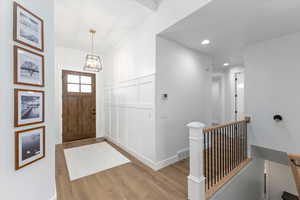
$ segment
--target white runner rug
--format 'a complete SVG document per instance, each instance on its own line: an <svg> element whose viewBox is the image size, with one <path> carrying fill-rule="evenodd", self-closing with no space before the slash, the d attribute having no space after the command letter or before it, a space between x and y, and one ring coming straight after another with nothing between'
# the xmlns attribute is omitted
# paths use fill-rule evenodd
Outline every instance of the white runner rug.
<svg viewBox="0 0 300 200"><path fill-rule="evenodd" d="M109 169L115 167L131 162L128 159L112 147L112 146L105 142L100 143L67 149L64 150L65 157L70 178L71 181L90 175Z"/></svg>

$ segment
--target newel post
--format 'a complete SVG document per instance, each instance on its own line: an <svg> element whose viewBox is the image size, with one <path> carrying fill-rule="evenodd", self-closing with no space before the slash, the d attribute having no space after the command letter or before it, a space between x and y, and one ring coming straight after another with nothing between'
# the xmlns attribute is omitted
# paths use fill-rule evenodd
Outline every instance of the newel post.
<svg viewBox="0 0 300 200"><path fill-rule="evenodd" d="M203 134L203 130L205 126L203 123L197 122L192 122L187 125L187 127L189 127L190 159L190 173L188 177L188 199L191 200L205 200L205 178L203 172L203 164L204 166L203 157L203 138L204 138Z"/></svg>

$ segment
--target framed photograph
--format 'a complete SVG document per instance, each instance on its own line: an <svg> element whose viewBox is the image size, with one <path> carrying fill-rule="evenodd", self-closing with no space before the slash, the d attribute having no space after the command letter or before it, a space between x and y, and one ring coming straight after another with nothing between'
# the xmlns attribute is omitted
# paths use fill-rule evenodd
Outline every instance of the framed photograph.
<svg viewBox="0 0 300 200"><path fill-rule="evenodd" d="M45 157L45 126L41 127L19 131L18 130L15 134L15 169L18 170L39 160Z"/></svg>
<svg viewBox="0 0 300 200"><path fill-rule="evenodd" d="M41 123L45 122L44 121L44 91L32 90L19 89L15 89L15 127L19 127L29 125Z"/></svg>
<svg viewBox="0 0 300 200"><path fill-rule="evenodd" d="M44 56L28 50L17 46L14 46L14 84L18 84L43 87L44 85Z"/></svg>
<svg viewBox="0 0 300 200"><path fill-rule="evenodd" d="M17 3L15 1L14 4L14 39L15 41L28 46L32 48L40 51L44 51L44 25L43 20Z"/></svg>

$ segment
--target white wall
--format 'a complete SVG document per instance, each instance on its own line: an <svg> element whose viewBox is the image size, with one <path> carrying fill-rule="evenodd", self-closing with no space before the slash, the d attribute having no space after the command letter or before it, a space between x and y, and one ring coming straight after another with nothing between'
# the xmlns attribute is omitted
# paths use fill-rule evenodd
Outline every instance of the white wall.
<svg viewBox="0 0 300 200"><path fill-rule="evenodd" d="M264 192L264 161L260 159L254 159L234 177L222 188L210 199L214 200L263 200Z"/></svg>
<svg viewBox="0 0 300 200"><path fill-rule="evenodd" d="M62 143L62 70L67 70L85 72L83 69L85 58L87 52L78 49L74 49L57 46L55 49L55 83L56 107L59 111L56 116L59 120L59 132L57 140L58 143ZM104 97L103 76L103 72L98 72L100 73L96 73L96 137L104 137Z"/></svg>
<svg viewBox="0 0 300 200"><path fill-rule="evenodd" d="M212 124L220 124L224 123L225 113L225 109L224 105L225 101L225 93L224 74L219 75L221 74L215 75L213 73L212 77L211 94L211 114Z"/></svg>
<svg viewBox="0 0 300 200"><path fill-rule="evenodd" d="M53 107L54 97L54 10L54 3L50 0L46 0L42 2L39 0L18 0L19 3L39 16L44 19L45 27L45 92L45 115L46 135L46 158L39 161L18 171L14 170L15 160L15 143L14 131L20 129L14 129L14 125L13 121L14 117L14 87L19 88L25 88L38 89L40 88L16 86L13 83L13 48L14 42L12 41L13 31L13 7L12 0L0 1L0 27L1 31L0 44L0 77L0 92L1 96L0 101L0 109L2 114L0 116L0 125L1 129L0 134L0 171L1 199L14 200L48 200L55 195L55 182L54 159L55 148L54 145L56 136L58 131L57 126L58 122L55 116L56 111ZM30 127L23 127L22 130Z"/></svg>
<svg viewBox="0 0 300 200"><path fill-rule="evenodd" d="M171 160L173 159L177 162L177 152L189 148L189 138L186 126L189 122L196 121L200 121L208 125L210 122L210 114L211 76L210 70L211 66L211 58L207 56L195 51L182 46L174 42L157 36L157 55L156 78L156 141L157 161ZM168 99L164 100L162 98L162 94L168 94Z"/></svg>
<svg viewBox="0 0 300 200"><path fill-rule="evenodd" d="M177 0L164 0L161 4L159 9L147 18L144 23L132 30L132 32L124 37L124 38L119 44L104 55L104 84L107 91L111 90L111 88L119 87L124 82L128 85L133 80L143 80L143 77L153 76L155 74L156 60L156 35L172 25L203 6L211 0L191 0L187 1ZM151 134L150 141L155 141L154 127L155 117L154 89L155 84L153 79L148 85L149 88L138 95L139 99L153 99L150 103L152 111L149 112L153 115L145 114L145 112L137 113L136 118L146 120L148 129L146 134ZM143 145L149 142L146 140L140 140L136 145L140 147L136 149L140 159L146 161L149 165L156 166L157 162L154 144L149 143L152 147L147 146L153 154L152 157L141 152L146 152L147 150ZM108 106L105 106L106 113L105 111L106 120L110 115L109 130L119 130L118 121L115 120L115 114L110 113ZM115 99L119 99L118 104L123 104L123 100L119 92L114 93ZM137 92L128 92L128 98L132 99L136 99ZM130 122L125 121L123 126L130 127ZM133 104L143 104L143 100ZM108 100L108 104L113 104L112 100ZM104 96L109 96L108 93ZM148 115L148 119L145 117Z"/></svg>
<svg viewBox="0 0 300 200"><path fill-rule="evenodd" d="M300 61L299 53L300 49L300 33L289 35L260 43L249 47L245 54L245 59L246 71L245 75L246 79L245 86L246 112L252 119L249 130L249 136L253 139L252 143L256 145L289 153L300 154L300 149L299 118L298 113L300 106L300 96L298 92L300 83L299 75L300 71L299 65ZM273 117L274 114L281 114L283 117L283 121L279 123L274 122Z"/></svg>
<svg viewBox="0 0 300 200"><path fill-rule="evenodd" d="M268 186L267 191L268 189L269 200L279 200L283 199L281 197L284 191L288 192L295 195L298 195L293 177L291 170L289 166L269 161L266 161L267 163L268 182Z"/></svg>

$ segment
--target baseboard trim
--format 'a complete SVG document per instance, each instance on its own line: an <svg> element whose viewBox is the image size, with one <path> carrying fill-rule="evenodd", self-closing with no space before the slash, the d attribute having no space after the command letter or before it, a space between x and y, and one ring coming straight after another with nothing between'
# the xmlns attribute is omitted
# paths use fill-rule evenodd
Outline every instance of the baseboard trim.
<svg viewBox="0 0 300 200"><path fill-rule="evenodd" d="M156 171L157 171L156 165L155 162L136 152L129 148L118 142L114 139L110 137L106 137L107 140L118 146L128 153L132 155L137 159L147 166Z"/></svg>
<svg viewBox="0 0 300 200"><path fill-rule="evenodd" d="M159 170L175 163L185 159L189 156L188 155L181 158L179 156L180 153L183 152L187 152L187 153L189 152L189 148L185 148L177 152L177 154L164 160L160 161L157 163L156 164L156 169Z"/></svg>
<svg viewBox="0 0 300 200"><path fill-rule="evenodd" d="M179 161L178 156L176 155L174 156L173 156L164 160L160 161L157 163L156 164L156 169L157 171L168 166L173 164Z"/></svg>
<svg viewBox="0 0 300 200"><path fill-rule="evenodd" d="M57 200L57 195L56 194L51 198L49 199L51 200Z"/></svg>
<svg viewBox="0 0 300 200"><path fill-rule="evenodd" d="M118 142L114 139L110 137L106 137L107 140L118 146L124 150L125 151L132 155L137 159L147 166L154 170L155 171L157 171L168 166L180 161L180 160L177 155L172 156L164 160L158 162L154 162L154 161L144 156L129 148ZM185 151L188 149L184 149L180 151Z"/></svg>
<svg viewBox="0 0 300 200"><path fill-rule="evenodd" d="M54 190L54 196L49 199L52 200L57 200L57 196L56 183L55 184L55 189L54 187L55 192Z"/></svg>

